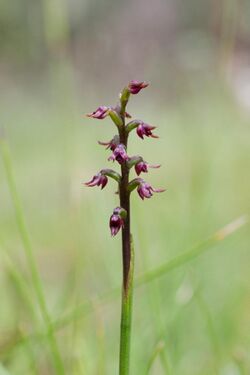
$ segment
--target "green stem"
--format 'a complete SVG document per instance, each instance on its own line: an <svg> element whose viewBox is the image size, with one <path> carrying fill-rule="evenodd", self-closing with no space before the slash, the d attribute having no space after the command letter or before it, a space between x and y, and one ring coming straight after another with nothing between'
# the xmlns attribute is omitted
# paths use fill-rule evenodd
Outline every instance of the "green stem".
<svg viewBox="0 0 250 375"><path fill-rule="evenodd" d="M48 340L51 350L53 362L57 375L64 375L65 371L54 333L54 329L48 310L41 281L35 259L27 227L26 226L23 210L16 186L12 166L10 152L7 143L4 138L0 138L0 146L7 179L7 181L13 204L15 211L16 219L26 258L30 270L32 281L40 310L46 329Z"/></svg>
<svg viewBox="0 0 250 375"><path fill-rule="evenodd" d="M128 189L129 179L129 169L126 163L121 163L121 179L119 188L120 206L122 208L126 211L126 217L122 231L122 249L123 271L122 296L121 320L120 333L120 354L119 375L129 375L130 344L132 313L133 276L134 256L133 250L132 237L130 231L130 193ZM128 137L125 126L125 113L121 112L123 124L119 129L119 135L120 143L124 145L127 149Z"/></svg>
<svg viewBox="0 0 250 375"><path fill-rule="evenodd" d="M133 282L134 260L134 251L132 239L131 235L130 244L131 254L127 288L122 287L122 306L120 334L120 362L119 375L129 375L130 351L131 326L132 318L132 310L133 288Z"/></svg>

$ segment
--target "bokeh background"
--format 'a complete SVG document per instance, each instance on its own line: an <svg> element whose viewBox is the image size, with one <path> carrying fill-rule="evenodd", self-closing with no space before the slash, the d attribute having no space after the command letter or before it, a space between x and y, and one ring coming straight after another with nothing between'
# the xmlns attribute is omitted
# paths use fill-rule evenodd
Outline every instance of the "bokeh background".
<svg viewBox="0 0 250 375"><path fill-rule="evenodd" d="M129 154L141 154L149 163L162 163L162 168L151 172L146 178L154 187L166 187L168 191L142 203L135 193L132 199L132 229L135 240L137 276L157 267L199 243L225 225L240 217L243 224L249 212L250 165L250 3L246 0L159 0L107 1L85 0L14 0L0 2L0 82L0 119L2 155L5 162L0 162L0 375L61 374L53 366L50 346L47 341L30 271L8 181L8 160L6 169L6 147L10 152L14 176L51 320L55 321L69 313L67 323L56 329L55 333L66 374L77 375L109 375L118 373L120 296L108 293L121 284L120 236L111 240L108 224L110 214L117 203L114 185L111 181L104 191L82 187L81 182L89 180L99 170L110 165L107 159L110 153L97 145L97 140L109 141L114 133L114 127L107 118L102 121L87 119L83 115L102 105L115 104L120 90L132 79L150 81L150 87L130 99L129 112L135 117L157 126L159 140L131 138ZM198 258L135 290L134 305L131 374L214 375L246 375L250 373L250 328L249 225L248 223Z"/></svg>

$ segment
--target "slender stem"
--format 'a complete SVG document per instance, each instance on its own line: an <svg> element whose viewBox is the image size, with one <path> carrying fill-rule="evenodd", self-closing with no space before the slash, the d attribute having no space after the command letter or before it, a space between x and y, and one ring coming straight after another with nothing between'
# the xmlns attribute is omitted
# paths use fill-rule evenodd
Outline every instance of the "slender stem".
<svg viewBox="0 0 250 375"><path fill-rule="evenodd" d="M121 168L120 197L120 206L126 210L127 214L123 229L122 230L122 247L123 269L122 298L121 318L120 335L120 356L119 375L129 375L130 344L132 313L132 305L133 283L133 272L134 256L132 246L132 238L130 232L130 194L127 188L129 181L129 169L126 163L122 163ZM125 120L124 115L122 115L123 121L123 126L119 130L120 143L127 147L128 135L125 129Z"/></svg>
<svg viewBox="0 0 250 375"><path fill-rule="evenodd" d="M119 375L129 375L130 353L131 330L132 316L133 282L134 256L133 245L131 246L130 261L130 267L129 271L127 289L123 288L122 293L122 305L120 335L120 360ZM132 237L130 242L132 244Z"/></svg>
<svg viewBox="0 0 250 375"><path fill-rule="evenodd" d="M125 163L121 163L121 171L120 194L120 206L126 210L127 214L123 229L122 230L122 245L123 267L123 287L126 292L127 289L128 279L129 275L130 263L131 254L130 241L130 195L127 188L129 181L129 169ZM120 143L127 147L128 136L125 130L124 125L120 130Z"/></svg>
<svg viewBox="0 0 250 375"><path fill-rule="evenodd" d="M36 263L27 227L25 222L23 210L16 186L13 173L9 149L6 141L2 138L0 141L0 147L2 154L7 180L15 211L16 219L22 241L25 254L30 271L35 292L42 317L46 326L48 341L50 345L54 365L57 375L64 375L65 373L64 367L54 333L54 329L48 310L42 284Z"/></svg>

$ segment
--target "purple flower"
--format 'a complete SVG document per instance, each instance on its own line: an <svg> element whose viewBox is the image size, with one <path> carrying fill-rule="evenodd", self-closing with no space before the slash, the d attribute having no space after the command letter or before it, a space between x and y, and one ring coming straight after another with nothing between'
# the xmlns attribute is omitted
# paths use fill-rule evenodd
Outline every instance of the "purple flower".
<svg viewBox="0 0 250 375"><path fill-rule="evenodd" d="M151 197L153 194L153 192L157 192L157 193L166 191L164 190L166 189L155 189L149 184L142 179L139 179L139 184L137 188L137 191L142 200L144 200L144 198L151 198Z"/></svg>
<svg viewBox="0 0 250 375"><path fill-rule="evenodd" d="M117 136L112 137L114 138L108 142L104 142L98 141L99 144L105 146L107 146L106 149L111 149L113 152L118 145L119 143L119 136L115 135Z"/></svg>
<svg viewBox="0 0 250 375"><path fill-rule="evenodd" d="M126 215L126 211L119 207L118 207L116 208L115 208L112 215L111 215L109 224L111 232L111 235L114 236L118 233L121 227L124 227L124 220Z"/></svg>
<svg viewBox="0 0 250 375"><path fill-rule="evenodd" d="M128 86L129 92L132 94L136 94L140 92L140 90L146 88L149 84L143 81L141 82L136 80L132 80L132 82L131 80Z"/></svg>
<svg viewBox="0 0 250 375"><path fill-rule="evenodd" d="M135 170L137 175L139 176L142 172L146 173L148 172L148 168L158 168L161 166L159 165L150 165L146 162L145 161L141 161L136 164L135 165Z"/></svg>
<svg viewBox="0 0 250 375"><path fill-rule="evenodd" d="M108 177L100 172L98 174L94 175L91 181L85 183L86 186L91 187L96 186L100 186L101 184L101 189L103 189L106 185L108 181Z"/></svg>
<svg viewBox="0 0 250 375"><path fill-rule="evenodd" d="M117 160L119 164L121 164L129 159L128 155L127 155L125 146L122 144L118 144L114 150L112 155L107 159L113 161Z"/></svg>
<svg viewBox="0 0 250 375"><path fill-rule="evenodd" d="M102 106L98 107L94 112L87 114L88 117L90 117L98 119L103 119L109 115L110 107Z"/></svg>
<svg viewBox="0 0 250 375"><path fill-rule="evenodd" d="M144 139L144 136L155 138L158 138L158 136L152 133L152 129L153 130L157 127L153 126L152 126L143 122L140 122L136 129L137 135L142 139Z"/></svg>

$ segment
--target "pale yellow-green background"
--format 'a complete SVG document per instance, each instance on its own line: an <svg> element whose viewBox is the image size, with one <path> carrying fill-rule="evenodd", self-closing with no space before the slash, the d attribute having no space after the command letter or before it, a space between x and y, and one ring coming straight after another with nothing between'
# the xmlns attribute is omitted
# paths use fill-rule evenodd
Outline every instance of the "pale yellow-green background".
<svg viewBox="0 0 250 375"><path fill-rule="evenodd" d="M144 176L155 187L165 187L167 191L143 202L134 192L132 199L132 231L134 235L136 256L135 275L158 266L205 239L226 224L249 213L250 191L250 33L249 23L250 7L248 1L225 0L215 1L147 0L123 1L57 0L13 0L0 3L0 37L1 59L0 127L4 129L4 137L10 148L17 187L23 206L28 228L51 316L56 319L86 300L91 300L92 311L58 331L57 336L67 375L112 375L118 373L118 355L120 302L118 297L109 303L97 303L98 297L121 284L121 263L120 234L112 240L108 226L110 214L118 202L113 180L104 190L86 188L80 184L90 179L99 169L112 166L107 160L110 152L97 145L97 140L109 141L116 130L108 119L101 121L88 119L83 116L101 105L115 104L120 90L131 79L148 80L151 86L131 99L128 109L132 115L158 127L156 131L161 138L140 140L135 133L131 135L128 155L141 154L149 163L160 163L163 167ZM164 345L161 355L157 355L148 374L166 374L166 358L172 375L248 375L250 370L250 332L249 223L235 233L195 260L135 291L131 363L131 375L145 375L159 343ZM20 335L40 331L42 325L6 179L5 167L0 160L0 347L1 375L54 374L48 343L40 337L25 345L17 343ZM27 280L28 293L39 319L35 321L14 279L11 268Z"/></svg>

